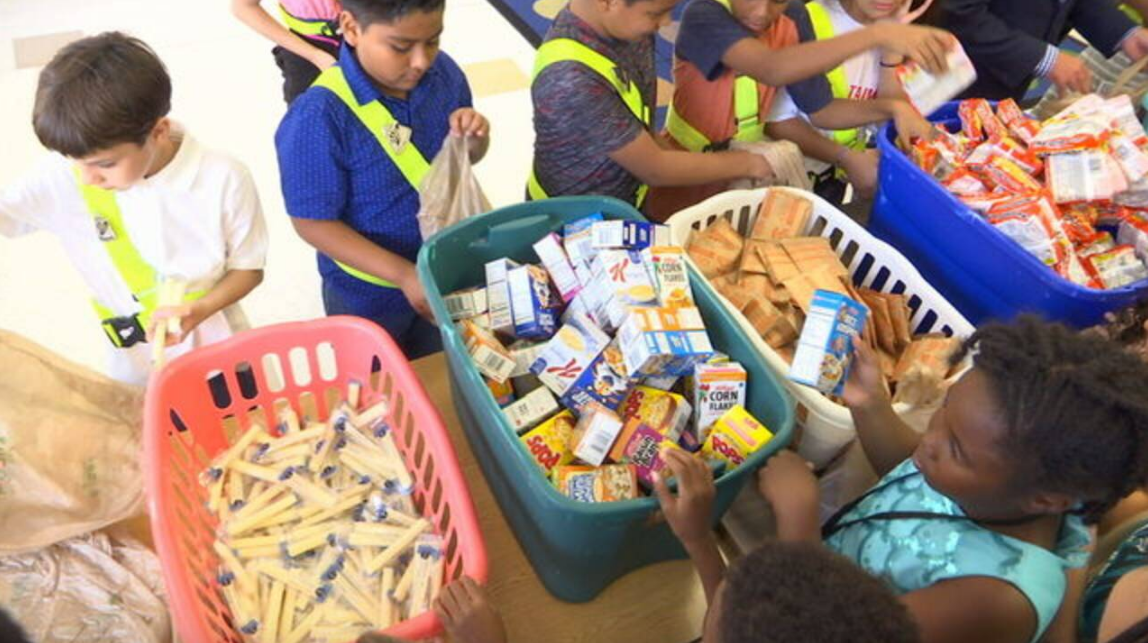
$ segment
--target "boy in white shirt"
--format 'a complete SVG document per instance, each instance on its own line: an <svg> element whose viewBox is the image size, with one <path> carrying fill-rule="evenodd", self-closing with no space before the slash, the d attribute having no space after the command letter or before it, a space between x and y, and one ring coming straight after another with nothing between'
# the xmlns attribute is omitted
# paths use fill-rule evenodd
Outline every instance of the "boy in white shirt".
<svg viewBox="0 0 1148 643"><path fill-rule="evenodd" d="M133 384L145 384L151 368L149 340L158 321L179 318L181 332L167 335L167 358L225 338L249 325L237 303L261 282L268 237L253 179L243 164L223 154L205 149L169 117L172 83L162 63L145 43L115 31L77 41L62 49L40 74L32 122L38 139L52 152L29 174L0 192L0 234L12 237L43 229L56 235L89 288L100 324L109 338L108 374ZM187 292L181 305L159 307L157 299L164 278L187 282Z"/></svg>

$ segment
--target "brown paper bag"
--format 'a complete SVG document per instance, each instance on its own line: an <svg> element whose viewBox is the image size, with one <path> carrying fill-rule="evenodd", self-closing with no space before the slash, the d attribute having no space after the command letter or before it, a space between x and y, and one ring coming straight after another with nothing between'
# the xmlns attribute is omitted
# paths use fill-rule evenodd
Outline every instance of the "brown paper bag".
<svg viewBox="0 0 1148 643"><path fill-rule="evenodd" d="M140 437L143 390L120 383L67 361L41 347L8 331L0 331L0 424L0 522L0 555L32 551L104 527L141 512L143 504Z"/></svg>
<svg viewBox="0 0 1148 643"><path fill-rule="evenodd" d="M436 233L452 226L467 218L490 211L491 207L474 173L469 154L469 137L458 137L448 136L419 187L420 207L417 217L423 240L427 239Z"/></svg>
<svg viewBox="0 0 1148 643"><path fill-rule="evenodd" d="M941 335L927 335L915 339L903 353L897 365L892 379L896 382L896 392L893 399L894 403L904 403L913 406L934 404L943 396L945 388L944 383L951 369L950 358L959 348L962 342L957 338L952 338Z"/></svg>

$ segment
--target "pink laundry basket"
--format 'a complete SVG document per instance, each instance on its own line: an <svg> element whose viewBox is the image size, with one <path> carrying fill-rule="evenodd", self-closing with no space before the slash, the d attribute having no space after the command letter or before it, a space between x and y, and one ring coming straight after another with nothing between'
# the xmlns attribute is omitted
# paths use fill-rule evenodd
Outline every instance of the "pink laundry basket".
<svg viewBox="0 0 1148 643"><path fill-rule="evenodd" d="M212 548L217 522L206 507L207 493L197 480L212 458L250 427L253 418L275 433L275 407L289 403L299 415L324 420L353 380L362 384L361 409L387 397L391 403L389 422L402 455L417 484L413 498L418 509L432 521L445 544L446 579L456 579L465 574L483 584L487 576L487 556L470 493L443 422L398 346L379 326L359 318L342 316L306 322L287 323L244 332L226 341L196 350L175 360L152 377L146 397L144 437L145 471L151 525L177 632L185 643L242 642L215 580L219 562ZM434 612L429 611L387 629L388 635L411 640L433 637L442 631Z"/></svg>

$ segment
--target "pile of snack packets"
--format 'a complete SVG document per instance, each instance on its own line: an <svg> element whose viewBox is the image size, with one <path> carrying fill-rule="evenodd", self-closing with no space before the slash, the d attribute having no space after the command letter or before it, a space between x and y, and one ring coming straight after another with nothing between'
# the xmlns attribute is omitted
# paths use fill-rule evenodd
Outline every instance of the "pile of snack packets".
<svg viewBox="0 0 1148 643"><path fill-rule="evenodd" d="M688 246L688 255L713 285L746 319L764 341L792 366L789 378L815 387L829 395L840 396L854 340L868 324L866 337L879 356L883 373L895 390L894 401L923 405L936 400L950 371L949 358L959 345L959 340L938 334L912 336L911 313L906 295L854 287L849 272L826 238L804 235L811 226L813 202L790 190L770 189L764 199L744 238L726 218L719 218L703 230L694 230Z"/></svg>
<svg viewBox="0 0 1148 643"><path fill-rule="evenodd" d="M208 509L220 522L212 548L221 563L215 580L230 609L234 625L245 641L297 643L316 641L342 642L355 639L363 632L385 628L428 611L444 582L444 542L411 500L418 481L408 471L387 421L391 409L384 399L365 409L359 409L360 384L351 382L345 399L324 423L298 417L290 407L280 408L274 432L255 421L231 446L217 455L198 479L208 492Z"/></svg>
<svg viewBox="0 0 1148 643"><path fill-rule="evenodd" d="M1148 277L1148 211L1134 206L1148 206L1143 198L1148 190L1148 138L1127 94L1108 99L1092 94L1081 98L1043 123L1026 116L1011 99L1000 102L995 110L983 99L963 100L959 106L961 131L953 134L942 128L932 141L916 140L911 153L916 164L941 182L954 195L984 217L987 222L1072 283L1095 289L1116 289Z"/></svg>
<svg viewBox="0 0 1148 643"><path fill-rule="evenodd" d="M582 502L605 502L632 499L652 490L655 475L666 466L661 454L667 449L683 449L715 463L715 467L736 467L772 438L772 433L746 410L747 371L716 351L694 300L683 249L670 245L667 227L643 222L607 220L596 213L563 226L562 234L550 233L532 245L540 265L501 259L485 264L485 285L452 293L444 301L479 372L530 455L562 494Z"/></svg>

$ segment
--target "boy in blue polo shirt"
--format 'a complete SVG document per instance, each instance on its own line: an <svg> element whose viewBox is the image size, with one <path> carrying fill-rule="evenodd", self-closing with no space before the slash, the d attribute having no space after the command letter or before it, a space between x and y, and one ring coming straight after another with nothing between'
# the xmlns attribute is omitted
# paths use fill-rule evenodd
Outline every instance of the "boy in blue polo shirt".
<svg viewBox="0 0 1148 643"><path fill-rule="evenodd" d="M328 69L293 103L275 135L285 206L299 235L317 249L326 314L353 314L383 325L411 359L441 350L441 342L413 264L422 241L416 218L419 207L418 184L448 135L475 137L470 147L473 162L483 158L489 142L487 120L473 109L469 83L454 60L438 51L443 24L444 0L344 0L340 23L344 41L337 65Z"/></svg>

